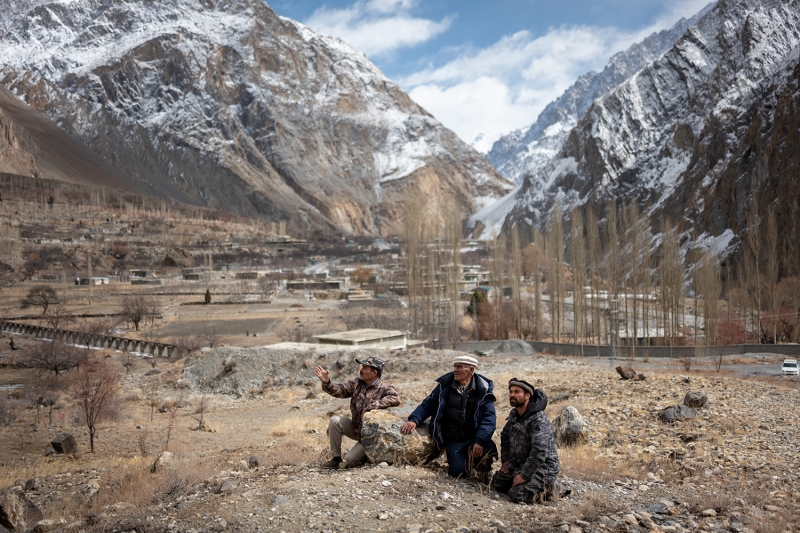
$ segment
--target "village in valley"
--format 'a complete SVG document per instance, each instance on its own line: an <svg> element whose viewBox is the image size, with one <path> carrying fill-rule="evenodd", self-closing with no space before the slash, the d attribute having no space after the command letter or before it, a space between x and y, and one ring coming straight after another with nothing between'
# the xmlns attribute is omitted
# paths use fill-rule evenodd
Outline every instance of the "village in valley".
<svg viewBox="0 0 800 533"><path fill-rule="evenodd" d="M410 531L507 532L682 531L795 532L799 521L797 435L798 377L781 375L781 362L797 357L798 285L795 278L757 277L763 301L754 301L749 278L719 299L723 268L700 250L682 261L666 228L658 258L645 251L646 220L633 209L619 212L626 222L614 228L572 216L572 228L550 227L547 232L479 240L463 240L457 214L435 226L409 213L402 234L380 238L340 238L124 193L39 181L31 185L5 177L0 213L0 467L3 486L12 488L0 505L17 505L11 531ZM496 443L510 407L506 382L523 378L549 397L546 413L556 429L561 470L557 498L540 504L517 504L477 479L451 479L444 455L428 462L418 447L432 444L428 433L406 438L398 430L458 356L477 360L476 372L493 380L497 414ZM330 416L349 416L349 401L325 394L314 368L324 366L334 383L356 378L360 361L372 356L385 361L384 378L396 388L401 404L365 415L373 443L366 466L330 470L319 466L331 459L326 431ZM108 392L105 408L92 410L93 394L81 377L98 377ZM768 242L754 259L770 265ZM572 250L565 256L565 235L573 231Z"/></svg>

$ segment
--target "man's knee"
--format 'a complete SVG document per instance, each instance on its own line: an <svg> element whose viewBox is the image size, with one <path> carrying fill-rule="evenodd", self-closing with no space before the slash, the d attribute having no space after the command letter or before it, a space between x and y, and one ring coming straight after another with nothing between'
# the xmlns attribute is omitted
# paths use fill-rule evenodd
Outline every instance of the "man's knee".
<svg viewBox="0 0 800 533"><path fill-rule="evenodd" d="M501 493L507 494L512 486L513 478L510 474L498 471L493 474L491 485L497 491Z"/></svg>

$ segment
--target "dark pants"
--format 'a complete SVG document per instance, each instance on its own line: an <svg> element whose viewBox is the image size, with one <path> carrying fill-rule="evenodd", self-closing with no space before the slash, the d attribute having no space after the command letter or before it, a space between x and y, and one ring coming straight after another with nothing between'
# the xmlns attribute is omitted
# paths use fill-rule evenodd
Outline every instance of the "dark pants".
<svg viewBox="0 0 800 533"><path fill-rule="evenodd" d="M481 457L477 458L472 457L471 452L474 441L468 441L459 443L445 443L445 449L447 457L449 475L453 477L466 477L470 475L474 468L477 476L481 477L491 470L491 466L494 458L485 451Z"/></svg>
<svg viewBox="0 0 800 533"><path fill-rule="evenodd" d="M535 473L532 479L525 483L513 486L513 479L518 472L514 472L504 473L497 471L492 478L491 486L500 493L507 494L514 502L530 504L536 502L550 501L554 499L554 491L555 479L544 479L539 472Z"/></svg>

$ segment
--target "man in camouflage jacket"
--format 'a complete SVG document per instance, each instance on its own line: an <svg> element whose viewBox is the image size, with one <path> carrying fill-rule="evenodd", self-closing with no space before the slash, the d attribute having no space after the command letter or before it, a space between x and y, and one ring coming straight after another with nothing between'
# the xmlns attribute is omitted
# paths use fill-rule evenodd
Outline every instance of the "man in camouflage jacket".
<svg viewBox="0 0 800 533"><path fill-rule="evenodd" d="M336 384L331 383L328 371L320 366L315 367L315 373L322 383L322 390L337 398L351 398L350 407L352 418L334 416L330 419L328 432L333 458L321 466L325 468L339 468L342 458L341 446L343 435L359 442L343 457L346 467L360 466L366 461L366 453L360 442L363 416L367 411L397 406L400 402L399 397L392 385L381 378L384 361L376 357L370 357L364 361L355 359L361 366L359 370L359 378Z"/></svg>
<svg viewBox="0 0 800 533"><path fill-rule="evenodd" d="M553 428L544 410L547 405L547 398L541 390L537 390L528 382L514 378L509 383L509 401L513 408L501 433L501 467L492 480L492 485L498 492L505 493L515 502L529 503L551 499L555 488L555 482L560 469Z"/></svg>

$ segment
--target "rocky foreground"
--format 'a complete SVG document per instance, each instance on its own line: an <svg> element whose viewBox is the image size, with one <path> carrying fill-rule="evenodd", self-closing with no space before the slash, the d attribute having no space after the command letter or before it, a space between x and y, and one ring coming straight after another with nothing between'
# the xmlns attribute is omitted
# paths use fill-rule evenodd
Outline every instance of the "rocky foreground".
<svg viewBox="0 0 800 533"><path fill-rule="evenodd" d="M73 461L55 456L51 469L58 472L20 480L5 493L27 498L44 512L37 531L135 531L139 532L282 531L452 531L677 532L690 531L771 532L800 531L800 502L798 498L798 383L786 380L763 381L745 380L711 372L675 370L647 375L644 381L624 380L607 365L531 356L506 356L483 360L480 372L496 380L499 412L506 412L507 396L504 385L511 376L532 378L554 400L547 411L553 419L570 404L582 414L589 427L586 443L560 447L564 482L572 493L557 502L530 506L513 504L478 482L450 480L439 461L430 466L381 464L350 470L324 471L317 466L325 457L325 427L329 414L347 412L347 402L320 393L319 385L258 392L219 405L209 418L216 433L184 431L190 416L176 426L181 432L172 456L164 455L153 470L156 453L141 458L123 454L102 464L83 456ZM418 375L387 375L405 401L418 402L428 393L438 372L427 368ZM664 409L684 404L688 392L700 392L709 398L704 405L693 407L694 418L664 424L658 416ZM437 359L436 352L425 352L425 359ZM449 357L441 356L441 368L446 369Z"/></svg>

